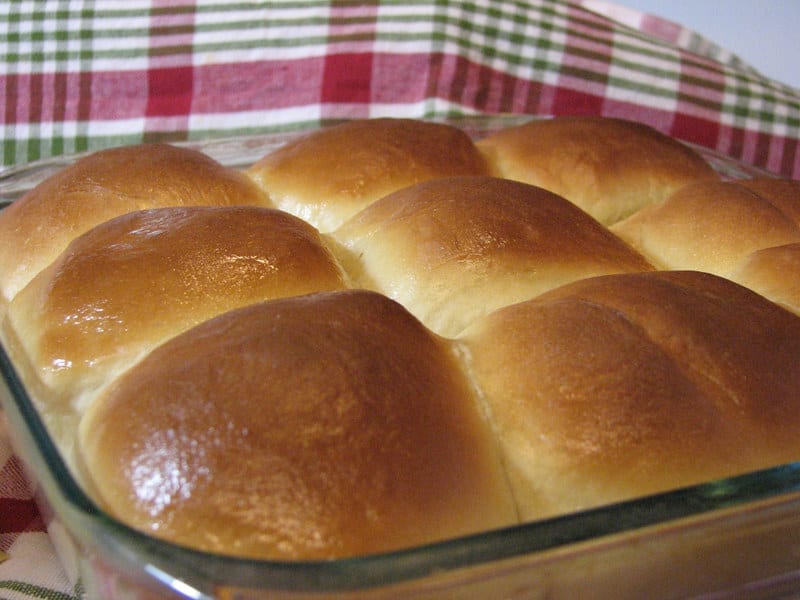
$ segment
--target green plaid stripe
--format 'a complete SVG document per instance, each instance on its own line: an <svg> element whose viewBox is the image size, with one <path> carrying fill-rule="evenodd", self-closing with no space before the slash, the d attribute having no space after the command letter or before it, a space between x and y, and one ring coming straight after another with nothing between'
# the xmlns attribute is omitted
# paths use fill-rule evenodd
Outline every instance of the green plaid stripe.
<svg viewBox="0 0 800 600"><path fill-rule="evenodd" d="M133 54L138 53L146 56L147 29L122 29L118 28L103 30L104 21L135 24L138 20L147 23L147 10L142 14L127 10L95 11L91 2L79 6L68 0L51 1L45 2L24 3L15 1L3 3L5 10L0 9L0 24L4 29L6 42L0 54L4 70L10 73L27 73L31 69L38 71L54 71L66 68L76 69L82 66L83 61L95 58L90 48L85 43L96 39L138 37ZM103 57L128 58L132 53L123 49ZM30 12L21 12L27 8L33 8Z"/></svg>
<svg viewBox="0 0 800 600"><path fill-rule="evenodd" d="M41 586L32 585L22 581L16 581L11 580L7 581L0 581L0 593L4 590L15 593L15 597L36 600L77 600L82 597L81 592L72 593L68 593Z"/></svg>
<svg viewBox="0 0 800 600"><path fill-rule="evenodd" d="M31 80L31 87L23 97L22 79L5 86L5 129L3 137L3 164L12 164L31 161L42 157L80 152L89 149L89 111L84 99L90 94L91 72L94 64L91 50L93 41L94 16L90 8L77 11L71 9L69 0L51 3L34 3L32 13L21 11L30 5L18 2L4 3L8 12L3 15L8 33L0 57L3 74L48 74L50 89L45 89L42 78ZM71 92L78 101L78 119L65 120L61 104L44 104L52 94L63 95ZM71 84L65 73L78 73ZM22 111L23 119L15 118Z"/></svg>

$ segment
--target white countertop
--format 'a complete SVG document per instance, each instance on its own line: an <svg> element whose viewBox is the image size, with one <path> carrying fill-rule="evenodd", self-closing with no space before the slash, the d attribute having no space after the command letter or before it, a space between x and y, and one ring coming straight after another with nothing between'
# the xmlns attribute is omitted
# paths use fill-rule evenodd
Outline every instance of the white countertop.
<svg viewBox="0 0 800 600"><path fill-rule="evenodd" d="M674 21L694 30L718 45L731 51L764 75L800 89L800 0L617 0L619 4Z"/></svg>

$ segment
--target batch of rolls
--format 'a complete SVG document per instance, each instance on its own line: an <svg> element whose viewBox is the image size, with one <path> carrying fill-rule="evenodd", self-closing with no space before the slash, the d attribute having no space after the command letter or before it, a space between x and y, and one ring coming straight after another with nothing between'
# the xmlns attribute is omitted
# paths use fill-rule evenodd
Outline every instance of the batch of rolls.
<svg viewBox="0 0 800 600"><path fill-rule="evenodd" d="M154 536L215 553L280 560L340 558L407 548L647 495L800 459L800 182L773 178L724 180L700 154L644 125L610 118L560 117L510 127L477 140L448 124L401 119L374 119L344 123L300 136L241 171L229 168L194 150L157 144L98 151L53 175L0 213L3 340L66 460L93 498L117 519Z"/></svg>

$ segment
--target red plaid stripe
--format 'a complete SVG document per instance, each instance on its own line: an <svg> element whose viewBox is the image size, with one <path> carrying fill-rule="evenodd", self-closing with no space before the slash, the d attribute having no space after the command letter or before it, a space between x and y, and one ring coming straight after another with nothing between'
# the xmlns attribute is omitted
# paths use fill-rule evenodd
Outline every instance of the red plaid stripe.
<svg viewBox="0 0 800 600"><path fill-rule="evenodd" d="M375 54L373 46L375 38L376 23L378 7L376 2L357 5L351 2L336 0L331 4L328 36L330 52L326 54L319 101L322 106L322 118L341 116L336 109L328 110L332 106L346 107L348 118L365 118L370 116L369 107L372 100L373 62Z"/></svg>
<svg viewBox="0 0 800 600"><path fill-rule="evenodd" d="M0 550L7 552L21 533L35 531L45 531L45 527L37 509L23 475L22 465L16 456L8 454L8 442L5 438L6 431L0 426L0 463L4 462L2 457L7 455L4 464L0 464L0 535Z"/></svg>
<svg viewBox="0 0 800 600"><path fill-rule="evenodd" d="M32 500L0 499L0 531L7 533L20 533L28 531L44 531L44 527L36 505ZM11 540L6 540L7 546L0 548L6 551L10 548Z"/></svg>
<svg viewBox="0 0 800 600"><path fill-rule="evenodd" d="M435 82L438 78L432 74L437 70L440 57L433 57L429 54L394 54L378 53L373 56L373 73L371 97L373 102L380 104L409 104L417 102L433 95L435 90L429 90L429 85Z"/></svg>
<svg viewBox="0 0 800 600"><path fill-rule="evenodd" d="M585 11L574 7L569 10L570 26L565 42L565 54L559 82L559 93L556 97L556 110L570 113L595 114L602 112L603 104L602 99L607 96L607 88L612 62L608 49L614 42L614 29L609 24L597 22L593 19L587 19Z"/></svg>
<svg viewBox="0 0 800 600"><path fill-rule="evenodd" d="M193 71L194 90L193 109L195 113L203 114L269 111L296 106L307 106L319 104L320 98L320 89L327 63L325 57L311 57L285 61L259 61L250 63L216 64L196 67ZM282 90L291 90L291 93L281 93Z"/></svg>
<svg viewBox="0 0 800 600"><path fill-rule="evenodd" d="M680 39L681 34L684 30L679 24L650 15L641 15L639 27L642 31L673 44L678 44Z"/></svg>
<svg viewBox="0 0 800 600"><path fill-rule="evenodd" d="M362 107L361 114L353 116L368 117L368 106L371 99L371 90L373 57L373 53L361 53L357 54L333 54L326 56L321 89L321 101L323 105L334 104L347 104L358 105Z"/></svg>
<svg viewBox="0 0 800 600"><path fill-rule="evenodd" d="M194 4L190 2L177 3L171 0L154 0L151 10L149 37L152 41L148 52L150 63L146 74L147 92L145 140L165 140L174 141L186 139L195 95L194 86L194 67L192 63L192 49L194 37Z"/></svg>

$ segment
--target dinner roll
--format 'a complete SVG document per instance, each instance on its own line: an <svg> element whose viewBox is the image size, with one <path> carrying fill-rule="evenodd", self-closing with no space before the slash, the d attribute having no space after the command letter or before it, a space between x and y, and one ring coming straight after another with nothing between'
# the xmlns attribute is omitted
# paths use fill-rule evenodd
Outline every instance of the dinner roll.
<svg viewBox="0 0 800 600"><path fill-rule="evenodd" d="M747 289L715 275L686 271L611 275L582 280L553 290L533 300L501 309L472 325L461 337L471 361L471 374L486 401L504 452L521 518L529 521L771 466L800 459L800 318Z"/></svg>
<svg viewBox="0 0 800 600"><path fill-rule="evenodd" d="M783 245L766 248L758 250L747 256L731 275L731 279L753 290L799 315L800 315L800 243Z"/></svg>
<svg viewBox="0 0 800 600"><path fill-rule="evenodd" d="M223 166L201 152L164 144L145 144L104 150L89 155L51 176L22 197L0 212L0 238L10 251L0 253L0 289L3 301L8 302L38 272L55 259L71 240L95 225L119 215L136 210L166 206L203 205L265 204L267 200L261 191L243 174Z"/></svg>
<svg viewBox="0 0 800 600"><path fill-rule="evenodd" d="M78 402L83 391L94 389L161 342L202 321L227 310L266 299L346 287L344 275L314 228L296 217L272 208L246 207L171 207L131 212L104 222L75 239L54 263L37 275L14 299L9 307L8 323L45 384L52 389L55 398Z"/></svg>
<svg viewBox="0 0 800 600"><path fill-rule="evenodd" d="M384 195L406 186L436 177L486 174L486 166L470 138L460 129L447 125L408 119L379 118L353 121L315 131L271 152L246 171L267 193L276 206L301 217L324 232L332 231L355 213Z"/></svg>
<svg viewBox="0 0 800 600"><path fill-rule="evenodd" d="M81 457L103 505L116 517L155 536L197 548L232 555L276 559L327 559L388 551L502 526L516 521L515 511L491 434L448 343L429 332L398 304L374 292L351 290L275 300L228 312L168 341L112 384L90 409L80 427Z"/></svg>
<svg viewBox="0 0 800 600"><path fill-rule="evenodd" d="M524 300L564 283L592 275L651 270L649 263L579 208L551 192L519 182L489 177L458 177L437 179L404 188L377 201L352 218L333 234L358 260L360 271L352 269L357 282L387 295L400 302L429 327L441 335L454 336L474 319L502 306Z"/></svg>
<svg viewBox="0 0 800 600"><path fill-rule="evenodd" d="M760 194L737 181L718 181L691 184L677 191L662 202L651 205L612 227L612 231L636 248L653 263L663 269L692 269L727 276L750 254L756 250L800 241L800 192L794 198L794 206L782 195L782 200L772 201L769 196Z"/></svg>
<svg viewBox="0 0 800 600"><path fill-rule="evenodd" d="M800 225L800 181L789 179L767 176L736 180L739 184L749 189L769 202L799 225Z"/></svg>
<svg viewBox="0 0 800 600"><path fill-rule="evenodd" d="M718 175L698 152L644 124L615 118L584 116L567 116L532 121L524 125L502 129L476 143L491 166L495 175L528 183L548 189L572 201L604 224L614 223L648 204L659 201L688 183L718 179Z"/></svg>

